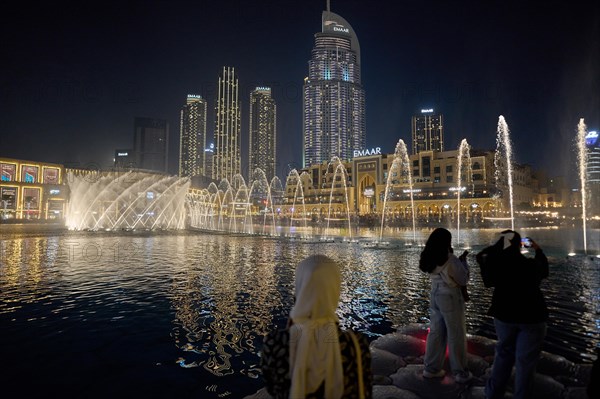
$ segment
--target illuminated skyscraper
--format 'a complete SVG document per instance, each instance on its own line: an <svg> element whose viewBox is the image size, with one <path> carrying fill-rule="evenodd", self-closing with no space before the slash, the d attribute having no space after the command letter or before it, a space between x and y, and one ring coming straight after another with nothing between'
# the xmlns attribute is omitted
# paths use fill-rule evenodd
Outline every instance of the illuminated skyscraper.
<svg viewBox="0 0 600 399"><path fill-rule="evenodd" d="M597 131L589 131L586 137L586 145L588 150L587 159L587 164L586 177L588 184L588 190L590 201L590 210L592 215L600 215L600 139Z"/></svg>
<svg viewBox="0 0 600 399"><path fill-rule="evenodd" d="M212 178L218 180L226 178L232 183L234 174L241 173L241 151L240 146L241 110L241 105L238 99L238 81L233 67L223 67L222 73L219 77L215 122L215 135L214 133L215 146L213 160Z"/></svg>
<svg viewBox="0 0 600 399"><path fill-rule="evenodd" d="M134 124L134 145L135 167L137 168L157 171L168 172L168 140L169 126L166 120L136 117Z"/></svg>
<svg viewBox="0 0 600 399"><path fill-rule="evenodd" d="M206 144L206 125L207 103L200 95L193 95L191 94L187 96L187 102L181 110L180 117L180 143L179 166L179 176L190 176L206 175L206 160L204 151Z"/></svg>
<svg viewBox="0 0 600 399"><path fill-rule="evenodd" d="M269 181L275 176L276 154L276 105L274 100L271 96L271 89L267 87L257 87L250 95L249 154L249 171L250 177L256 168L262 169Z"/></svg>
<svg viewBox="0 0 600 399"><path fill-rule="evenodd" d="M204 150L206 167L205 176L210 177L212 176L213 159L214 151L214 144L210 143Z"/></svg>
<svg viewBox="0 0 600 399"><path fill-rule="evenodd" d="M417 154L422 151L434 151L443 152L444 150L443 135L443 115L439 114L435 114L433 109L421 109L421 115L412 117L412 154Z"/></svg>
<svg viewBox="0 0 600 399"><path fill-rule="evenodd" d="M344 160L352 159L354 150L363 150L366 142L365 93L361 83L360 70L360 46L354 30L346 20L328 10L322 13L322 32L315 33L315 44L309 64L309 73L303 88L303 167L331 160L335 155Z"/></svg>

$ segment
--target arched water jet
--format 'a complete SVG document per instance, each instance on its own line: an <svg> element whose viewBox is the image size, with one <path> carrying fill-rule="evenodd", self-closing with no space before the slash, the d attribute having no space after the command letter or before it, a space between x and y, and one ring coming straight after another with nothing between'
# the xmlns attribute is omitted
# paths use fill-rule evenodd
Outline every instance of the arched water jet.
<svg viewBox="0 0 600 399"><path fill-rule="evenodd" d="M225 216L228 222L227 227L229 230L231 227L231 215L233 206L232 204L234 200L233 188L230 186L223 194L222 200L220 201L221 207L219 213L219 220L217 229L222 231L226 230L225 223L226 223Z"/></svg>
<svg viewBox="0 0 600 399"><path fill-rule="evenodd" d="M335 169L333 173L332 181L330 191L328 209L327 226L326 231L329 232L329 225L331 218L331 209L336 180L339 171L341 171L341 179L343 182L344 193L346 209L348 224L348 229L351 240L352 238L352 230L351 225L350 210L348 198L347 187L347 182L346 184L348 178L346 168L338 157L334 157L328 165L327 170L328 171L332 164L336 163Z"/></svg>
<svg viewBox="0 0 600 399"><path fill-rule="evenodd" d="M233 213L232 217L234 226L233 231L241 233L253 234L253 229L251 217L249 209L251 205L249 195L249 191L245 183L241 179L240 185L236 192L232 205ZM238 219L242 216L243 229L241 231L238 226ZM248 220L250 215L250 223Z"/></svg>
<svg viewBox="0 0 600 399"><path fill-rule="evenodd" d="M288 175L286 182L286 186L290 186L289 180L293 178L295 183L294 197L290 217L289 229L290 235L292 231L294 215L296 206L296 202L298 197L298 193L300 190L300 197L302 201L302 208L304 225L305 231L307 230L306 211L304 193L302 177L303 176L307 177L309 181L311 181L310 176L306 172L302 172L300 175L297 170L293 169Z"/></svg>
<svg viewBox="0 0 600 399"><path fill-rule="evenodd" d="M274 235L276 222L275 221L275 216L271 191L271 185L267 180L265 172L261 168L256 168L253 173L250 188L249 198L252 205L257 207L258 211L258 215L257 219L261 220L262 228L259 233L265 235L268 216L271 218L273 228L272 232ZM262 218L260 217L262 213Z"/></svg>
<svg viewBox="0 0 600 399"><path fill-rule="evenodd" d="M409 186L409 190L411 206L413 233L413 242L416 242L416 228L414 204L412 174L410 166L410 161L406 145L402 139L400 139L395 147L394 158L391 167L388 167L388 176L385 189L380 232L379 240L382 240L385 218L386 208L390 187L393 183L394 171L399 170L398 174L399 182L402 177L402 172L406 175Z"/></svg>
<svg viewBox="0 0 600 399"><path fill-rule="evenodd" d="M124 174L113 172L100 172L78 176L70 171L67 179L71 193L67 209L67 215L66 226L71 229L89 229L93 230L102 229L110 230L119 229L132 229L140 227L147 229L158 229L185 228L185 197L190 184L189 179L155 173L136 171L130 171Z"/></svg>
<svg viewBox="0 0 600 399"><path fill-rule="evenodd" d="M268 187L269 189L268 193L267 206L271 210L272 224L272 235L276 234L277 229L277 225L275 215L275 207L282 204L284 192L284 189L280 179L275 175L271 180L271 181ZM265 219L263 222L263 234L265 229L266 221L266 213L265 215Z"/></svg>

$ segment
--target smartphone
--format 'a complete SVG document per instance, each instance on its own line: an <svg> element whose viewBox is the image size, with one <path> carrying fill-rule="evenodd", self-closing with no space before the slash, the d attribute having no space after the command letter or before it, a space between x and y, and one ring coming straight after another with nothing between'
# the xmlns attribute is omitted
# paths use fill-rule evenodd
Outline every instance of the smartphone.
<svg viewBox="0 0 600 399"><path fill-rule="evenodd" d="M464 258L465 260L469 252L466 249L459 257L459 259L463 260Z"/></svg>
<svg viewBox="0 0 600 399"><path fill-rule="evenodd" d="M521 239L521 246L527 248L533 247L532 246L532 241L529 237L525 237Z"/></svg>

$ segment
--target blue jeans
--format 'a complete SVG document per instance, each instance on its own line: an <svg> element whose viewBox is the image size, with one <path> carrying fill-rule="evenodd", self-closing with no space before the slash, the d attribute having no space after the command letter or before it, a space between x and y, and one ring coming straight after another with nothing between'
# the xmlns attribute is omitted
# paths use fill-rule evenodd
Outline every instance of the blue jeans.
<svg viewBox="0 0 600 399"><path fill-rule="evenodd" d="M441 280L433 280L430 298L430 329L426 343L426 352L424 360L426 370L434 373L440 371L443 367L447 345L451 369L453 373L464 372L467 367L465 315L465 306L460 287L450 287Z"/></svg>
<svg viewBox="0 0 600 399"><path fill-rule="evenodd" d="M513 367L516 363L514 392L513 399L520 399L531 398L533 393L533 387L536 365L538 361L546 331L546 323L522 324L503 322L494 318L495 327L498 340L496 346L496 351L491 376L487 382L485 390L486 398L490 399L503 398Z"/></svg>

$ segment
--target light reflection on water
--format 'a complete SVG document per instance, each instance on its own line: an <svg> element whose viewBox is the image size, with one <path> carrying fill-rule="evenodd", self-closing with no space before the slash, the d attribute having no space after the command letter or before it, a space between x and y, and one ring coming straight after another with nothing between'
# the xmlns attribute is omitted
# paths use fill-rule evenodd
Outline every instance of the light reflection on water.
<svg viewBox="0 0 600 399"><path fill-rule="evenodd" d="M0 292L0 356L14 366L8 376L31 371L31 364L45 364L44 371L33 375L38 379L54 382L64 380L66 374L78 376L76 388L85 391L95 389L98 394L115 394L111 387L131 387L136 396L145 390L153 394L199 394L204 397L228 393L234 397L252 392L262 385L259 375L258 357L262 336L275 326L283 327L293 300L294 267L300 259L314 253L323 253L341 261L343 284L339 314L342 325L366 332L373 338L406 323L427 322L429 280L417 267L420 250L430 230L418 231L415 245L392 250L365 248L357 244L337 243L311 243L255 237L235 237L189 233L131 235L73 233L3 234L1 243ZM578 249L578 232L552 229L521 230L521 234L534 237L551 258L551 276L543 285L552 314L545 349L576 361L589 361L600 338L599 308L600 300L600 259L588 256L566 257L567 252ZM483 287L473 255L492 241L499 230L491 230L461 231L461 243L455 247L471 247L472 282L468 307L468 332L494 337L493 325L485 314L492 292ZM412 239L412 232L389 230L389 236ZM592 251L598 251L598 231L592 231Z"/></svg>

